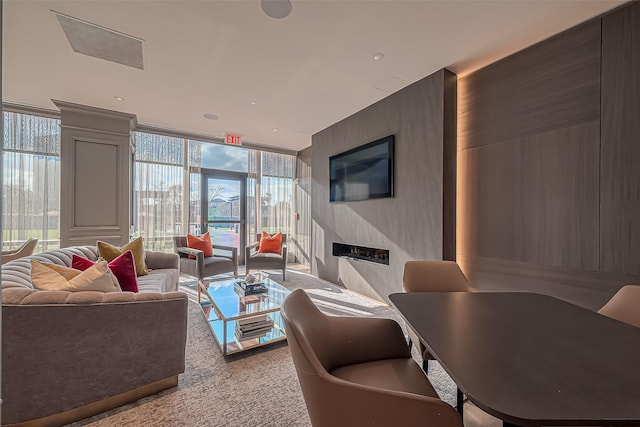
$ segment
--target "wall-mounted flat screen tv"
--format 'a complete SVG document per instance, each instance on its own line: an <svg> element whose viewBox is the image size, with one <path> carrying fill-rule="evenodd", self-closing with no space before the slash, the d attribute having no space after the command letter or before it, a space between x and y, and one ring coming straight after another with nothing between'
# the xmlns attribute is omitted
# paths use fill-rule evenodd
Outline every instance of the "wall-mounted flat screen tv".
<svg viewBox="0 0 640 427"><path fill-rule="evenodd" d="M394 153L394 136L391 135L353 149L330 157L329 162L330 202L356 201L369 199L393 197Z"/></svg>

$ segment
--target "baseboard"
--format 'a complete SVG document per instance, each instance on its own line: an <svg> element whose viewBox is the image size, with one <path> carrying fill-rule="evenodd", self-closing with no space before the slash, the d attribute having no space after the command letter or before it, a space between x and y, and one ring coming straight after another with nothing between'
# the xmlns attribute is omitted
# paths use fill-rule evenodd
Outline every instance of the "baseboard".
<svg viewBox="0 0 640 427"><path fill-rule="evenodd" d="M3 426L10 427L56 427L65 425L118 407L164 390L178 385L178 376L176 375L171 377L155 382L121 394L60 413L36 419L14 424L3 424Z"/></svg>

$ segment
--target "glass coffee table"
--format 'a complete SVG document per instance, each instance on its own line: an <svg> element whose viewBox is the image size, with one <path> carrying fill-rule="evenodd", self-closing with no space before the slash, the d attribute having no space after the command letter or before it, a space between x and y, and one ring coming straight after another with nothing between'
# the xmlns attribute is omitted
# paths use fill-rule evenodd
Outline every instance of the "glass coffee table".
<svg viewBox="0 0 640 427"><path fill-rule="evenodd" d="M265 286L265 291L259 294L244 296L236 288L236 284L241 278L212 281L206 286L199 284L205 298L200 302L201 306L217 342L225 356L281 341L286 339L283 323L280 313L282 303L290 291L279 284L267 278L262 279Z"/></svg>

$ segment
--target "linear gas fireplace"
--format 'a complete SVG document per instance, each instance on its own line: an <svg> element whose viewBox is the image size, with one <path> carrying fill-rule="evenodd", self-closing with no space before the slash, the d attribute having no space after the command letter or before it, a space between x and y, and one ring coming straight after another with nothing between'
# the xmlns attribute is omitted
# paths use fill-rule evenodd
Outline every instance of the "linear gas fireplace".
<svg viewBox="0 0 640 427"><path fill-rule="evenodd" d="M337 243L333 242L333 255L335 256L355 259L367 261L380 264L389 265L389 251L384 249L371 248L359 246Z"/></svg>

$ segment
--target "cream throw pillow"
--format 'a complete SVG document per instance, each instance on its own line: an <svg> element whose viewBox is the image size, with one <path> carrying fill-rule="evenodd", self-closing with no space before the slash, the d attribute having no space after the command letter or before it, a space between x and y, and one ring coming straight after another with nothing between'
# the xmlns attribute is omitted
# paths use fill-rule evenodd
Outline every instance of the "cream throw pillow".
<svg viewBox="0 0 640 427"><path fill-rule="evenodd" d="M41 263L46 267L61 274L67 281L72 279L80 274L83 271L74 268L63 266L51 263L47 264L45 263Z"/></svg>
<svg viewBox="0 0 640 427"><path fill-rule="evenodd" d="M31 279L35 288L41 290L60 290L73 292L84 291L116 292L120 291L119 284L112 274L106 261L99 261L93 266L69 280L68 280L61 274L48 267L44 264L36 260L31 260Z"/></svg>

